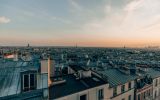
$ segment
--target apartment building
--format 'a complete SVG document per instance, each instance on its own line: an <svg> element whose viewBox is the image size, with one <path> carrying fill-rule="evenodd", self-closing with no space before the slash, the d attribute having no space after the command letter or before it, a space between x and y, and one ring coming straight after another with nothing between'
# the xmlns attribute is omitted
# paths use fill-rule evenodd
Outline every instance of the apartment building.
<svg viewBox="0 0 160 100"><path fill-rule="evenodd" d="M107 100L108 96L104 94L107 94L108 82L100 77L100 76L94 73L89 70L81 70L84 69L76 66L72 66L71 69L72 69L74 73L69 74L61 76L52 77L51 79L53 83L51 87L49 89L49 99L54 100Z"/></svg>
<svg viewBox="0 0 160 100"><path fill-rule="evenodd" d="M134 79L135 81L136 77L135 75L130 75L132 74L129 75L125 72L124 72L121 70L114 68L112 69L110 69L103 71L98 72L100 73L104 76L107 77L109 85L109 86L106 91L107 91L107 94L106 94L108 98L105 100L134 100L134 91L135 91L134 87L135 83L134 85Z"/></svg>
<svg viewBox="0 0 160 100"><path fill-rule="evenodd" d="M135 99L138 100L151 100L152 98L153 89L152 85L153 81L152 83L152 78L148 76L143 76L138 78L137 78L135 82L136 83L135 88Z"/></svg>
<svg viewBox="0 0 160 100"><path fill-rule="evenodd" d="M152 80L153 84L152 83L153 87L152 85L153 89L153 93L152 96L153 94L153 99L155 100L159 100L160 98L160 70L158 69L152 69L150 68L147 73L151 76L153 81Z"/></svg>

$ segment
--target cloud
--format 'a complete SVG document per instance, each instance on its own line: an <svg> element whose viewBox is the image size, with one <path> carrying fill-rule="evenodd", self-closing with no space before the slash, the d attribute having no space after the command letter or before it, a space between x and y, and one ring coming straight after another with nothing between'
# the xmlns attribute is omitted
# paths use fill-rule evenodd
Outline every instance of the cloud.
<svg viewBox="0 0 160 100"><path fill-rule="evenodd" d="M144 29L146 30L146 28L148 29L154 27L159 27L160 23L160 12L159 14L160 8L160 1L158 0L131 0L128 2L126 2L122 5L124 6L113 6L114 1L111 4L107 3L106 4L102 10L104 10L104 17L92 19L86 22L86 23L84 26L84 30L86 30L92 32L96 31L100 33L108 33L106 32L113 33L121 33L119 32L126 34L124 33L128 34L137 33ZM156 31L154 30L153 30L154 32ZM110 13L111 12L113 13Z"/></svg>
<svg viewBox="0 0 160 100"><path fill-rule="evenodd" d="M106 5L105 10L104 10L106 13L110 13L111 11L111 5Z"/></svg>
<svg viewBox="0 0 160 100"><path fill-rule="evenodd" d="M4 16L0 16L0 24L10 23L8 22L12 21L8 18Z"/></svg>
<svg viewBox="0 0 160 100"><path fill-rule="evenodd" d="M53 16L52 18L51 16L51 20L61 22L64 24L70 24L71 22L72 21L68 20L58 17Z"/></svg>
<svg viewBox="0 0 160 100"><path fill-rule="evenodd" d="M132 22L131 19L136 17L137 15L133 15L136 14L138 13L138 14L138 18L140 14L139 14L140 11L144 11L141 13L144 13L146 9L145 6L145 5L147 1L147 0L146 1L145 3L144 0L133 0L131 1L125 5L123 9L121 10L125 12L125 14L124 18L122 22L122 24L127 24L129 21L129 23Z"/></svg>
<svg viewBox="0 0 160 100"><path fill-rule="evenodd" d="M123 15L122 10L117 10L117 8L114 8L111 4L107 2L106 5L105 4L103 8L102 6L102 11L104 11L104 15L105 15L104 17L92 19L86 22L86 23L83 27L84 30L88 32L100 33L104 35L106 33L112 32L117 33L117 31L119 32L121 31L117 30L121 28L121 24L124 18L124 13Z"/></svg>
<svg viewBox="0 0 160 100"><path fill-rule="evenodd" d="M82 10L82 7L75 1L77 0L69 0L69 2L72 6L74 9L78 10Z"/></svg>
<svg viewBox="0 0 160 100"><path fill-rule="evenodd" d="M142 5L144 2L144 0L134 0L132 1L125 6L124 10L129 12L137 9L142 6Z"/></svg>
<svg viewBox="0 0 160 100"><path fill-rule="evenodd" d="M132 22L132 23L135 22L135 25L141 29L148 30L149 28L149 30L160 25L160 12L159 14L160 8L160 1L158 0L134 0L134 2L130 2L125 8L125 9L128 8L128 13L128 14L126 18L127 23ZM153 30L151 30L155 32L157 31ZM136 6L131 6L131 5L135 5ZM132 9L129 10L129 8L130 8Z"/></svg>

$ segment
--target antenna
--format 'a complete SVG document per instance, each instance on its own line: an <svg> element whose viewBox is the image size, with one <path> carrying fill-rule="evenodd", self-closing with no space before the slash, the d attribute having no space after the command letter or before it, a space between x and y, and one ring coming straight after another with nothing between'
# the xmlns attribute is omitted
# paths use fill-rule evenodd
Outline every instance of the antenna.
<svg viewBox="0 0 160 100"><path fill-rule="evenodd" d="M78 47L76 42L76 49Z"/></svg>

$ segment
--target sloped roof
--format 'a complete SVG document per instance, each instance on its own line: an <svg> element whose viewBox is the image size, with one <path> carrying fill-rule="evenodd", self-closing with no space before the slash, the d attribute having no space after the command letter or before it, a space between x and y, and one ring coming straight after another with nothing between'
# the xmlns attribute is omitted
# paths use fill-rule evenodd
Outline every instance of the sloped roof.
<svg viewBox="0 0 160 100"><path fill-rule="evenodd" d="M22 61L16 61L18 62L11 61L7 61L7 60L4 62L1 61L0 64L0 97L8 96L16 94L20 94L21 92L21 78L20 73L23 71L29 70L29 68L34 68L34 66L37 71L37 67L35 65L31 67L28 67L31 65L27 64L27 66L26 63ZM26 66L22 66L25 64Z"/></svg>
<svg viewBox="0 0 160 100"><path fill-rule="evenodd" d="M101 73L107 77L108 79L109 85L110 87L114 87L119 85L127 83L127 82L135 80L137 76L135 75L128 75L123 73L116 69L107 69L109 70L101 71L99 72Z"/></svg>

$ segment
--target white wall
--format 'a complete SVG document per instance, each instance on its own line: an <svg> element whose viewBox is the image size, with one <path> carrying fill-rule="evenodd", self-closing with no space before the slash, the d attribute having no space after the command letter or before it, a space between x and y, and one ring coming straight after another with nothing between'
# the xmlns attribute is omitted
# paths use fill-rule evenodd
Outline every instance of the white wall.
<svg viewBox="0 0 160 100"><path fill-rule="evenodd" d="M49 93L48 92L48 74L39 74L41 73L37 74L37 89L43 89L43 96L44 98L48 98Z"/></svg>
<svg viewBox="0 0 160 100"><path fill-rule="evenodd" d="M48 60L41 60L41 73L48 73Z"/></svg>
<svg viewBox="0 0 160 100"><path fill-rule="evenodd" d="M47 73L48 75L48 84L51 85L52 84L52 80L51 82L50 77L53 77L55 73L55 65L54 60L48 59L44 59L46 60L41 60L41 74L43 74Z"/></svg>
<svg viewBox="0 0 160 100"><path fill-rule="evenodd" d="M48 74L37 74L37 89L48 88Z"/></svg>
<svg viewBox="0 0 160 100"><path fill-rule="evenodd" d="M155 96L156 91L157 92L156 96L160 96L160 77L153 79L153 99L157 98ZM156 87L155 85L156 83L156 79L158 79L158 83Z"/></svg>
<svg viewBox="0 0 160 100"><path fill-rule="evenodd" d="M126 100L128 100L129 95L131 95L131 100L134 100L134 89L131 90L126 92L118 96L111 99L109 100L122 100L124 98Z"/></svg>
<svg viewBox="0 0 160 100"><path fill-rule="evenodd" d="M134 100L134 89L128 90L128 83L130 82L126 83L125 84L125 91L127 92L121 93L121 86L123 85L118 85L117 88L117 96L113 97L113 88L108 88L107 91L107 95L110 97L106 100L120 100L124 98L126 100L128 100L128 96L131 95L131 100ZM131 88L134 88L134 81L131 81Z"/></svg>

